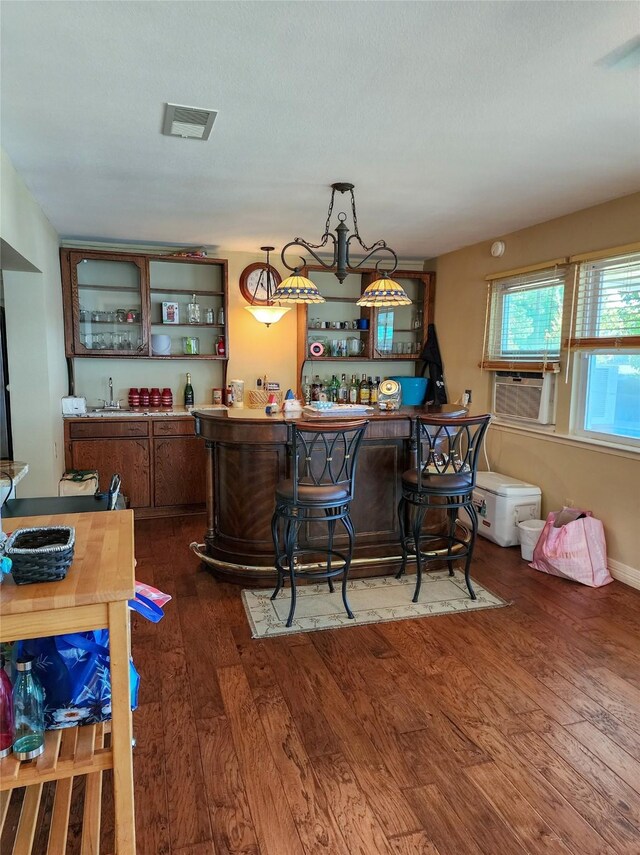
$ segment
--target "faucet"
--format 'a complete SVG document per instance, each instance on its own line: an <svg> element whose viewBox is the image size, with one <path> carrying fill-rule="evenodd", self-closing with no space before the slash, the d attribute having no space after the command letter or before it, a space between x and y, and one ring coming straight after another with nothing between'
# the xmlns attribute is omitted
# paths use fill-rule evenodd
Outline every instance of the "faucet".
<svg viewBox="0 0 640 855"><path fill-rule="evenodd" d="M113 394L113 382L111 377L109 377L108 386L109 384L109 401L103 399L104 409L120 409L120 399L114 401Z"/></svg>

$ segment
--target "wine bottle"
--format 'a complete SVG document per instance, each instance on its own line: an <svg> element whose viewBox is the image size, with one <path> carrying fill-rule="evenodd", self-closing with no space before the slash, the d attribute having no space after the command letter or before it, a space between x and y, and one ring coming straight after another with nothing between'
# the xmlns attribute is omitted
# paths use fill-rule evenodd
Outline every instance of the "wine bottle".
<svg viewBox="0 0 640 855"><path fill-rule="evenodd" d="M311 386L309 382L308 376L305 375L303 380L302 389L302 394L304 401L304 403L308 405L311 401Z"/></svg>
<svg viewBox="0 0 640 855"><path fill-rule="evenodd" d="M187 380L184 391L184 403L185 407L194 407L194 391L191 382L191 373L186 373Z"/></svg>
<svg viewBox="0 0 640 855"><path fill-rule="evenodd" d="M370 385L370 403L372 406L378 404L379 378L376 375L375 380L373 380Z"/></svg>
<svg viewBox="0 0 640 855"><path fill-rule="evenodd" d="M349 403L356 404L358 401L358 396L359 388L357 379L355 374L353 374L349 388Z"/></svg>
<svg viewBox="0 0 640 855"><path fill-rule="evenodd" d="M340 404L344 404L348 403L349 394L348 391L348 386L346 380L346 375L343 373L342 375L338 393L338 401Z"/></svg>

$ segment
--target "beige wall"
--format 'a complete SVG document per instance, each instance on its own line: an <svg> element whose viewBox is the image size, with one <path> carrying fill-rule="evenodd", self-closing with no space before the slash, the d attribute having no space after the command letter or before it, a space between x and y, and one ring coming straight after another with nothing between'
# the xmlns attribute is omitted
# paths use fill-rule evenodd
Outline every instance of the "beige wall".
<svg viewBox="0 0 640 855"><path fill-rule="evenodd" d="M468 388L473 390L473 412L487 412L491 406L491 373L479 370L484 328L487 274L520 267L586 251L604 249L640 240L640 194L635 194L563 217L449 253L438 258L435 316L450 400L455 400ZM640 571L640 454L617 453L592 445L550 438L524 431L491 426L487 446L492 469L540 485L543 496L543 515L568 503L592 510L605 524L610 559ZM564 383L565 358L558 388L558 433L568 432L570 385ZM490 255L491 242L499 238L506 242L506 252L497 260Z"/></svg>
<svg viewBox="0 0 640 855"><path fill-rule="evenodd" d="M55 494L63 465L63 438L59 402L67 387L66 363L64 359L62 307L57 235L15 170L5 152L0 150L1 213L0 236L5 243L38 271L31 273L3 270L7 327L8 360L14 451L14 457L29 463L30 473L17 488L20 496Z"/></svg>

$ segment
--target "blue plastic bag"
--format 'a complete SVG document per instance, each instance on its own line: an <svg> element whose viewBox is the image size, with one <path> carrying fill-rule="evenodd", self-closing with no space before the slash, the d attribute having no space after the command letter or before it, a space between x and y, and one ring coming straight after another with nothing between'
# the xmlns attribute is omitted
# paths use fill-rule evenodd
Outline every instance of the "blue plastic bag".
<svg viewBox="0 0 640 855"><path fill-rule="evenodd" d="M34 659L33 667L34 673L42 685L45 693L45 729L50 730L90 724L111 719L111 690L108 630L102 629L79 633L38 638L16 642L14 649L15 657L30 656ZM158 622L163 616L162 610L148 598L137 593L136 600L129 601L129 607L153 622ZM136 710L140 679L132 660L130 660L131 708Z"/></svg>

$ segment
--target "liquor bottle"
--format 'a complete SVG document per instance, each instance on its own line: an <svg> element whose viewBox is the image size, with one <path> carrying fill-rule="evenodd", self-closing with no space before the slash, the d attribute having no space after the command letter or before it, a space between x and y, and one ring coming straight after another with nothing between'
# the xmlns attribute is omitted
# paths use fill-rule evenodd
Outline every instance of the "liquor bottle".
<svg viewBox="0 0 640 855"><path fill-rule="evenodd" d="M302 390L301 388L303 399L305 404L309 404L312 398L311 386L308 381L308 376L305 375L303 379Z"/></svg>
<svg viewBox="0 0 640 855"><path fill-rule="evenodd" d="M319 392L319 401L329 401L329 384L325 383L325 381L320 381Z"/></svg>
<svg viewBox="0 0 640 855"><path fill-rule="evenodd" d="M217 355L221 356L225 356L225 341L224 336L219 336L217 342L216 349Z"/></svg>
<svg viewBox="0 0 640 855"><path fill-rule="evenodd" d="M369 405L369 386L366 373L362 374L362 379L359 386L359 404Z"/></svg>
<svg viewBox="0 0 640 855"><path fill-rule="evenodd" d="M13 710L12 687L9 677L5 670L5 660L4 656L0 656L0 759L11 753L14 737Z"/></svg>
<svg viewBox="0 0 640 855"><path fill-rule="evenodd" d="M353 374L349 388L349 403L355 404L358 403L358 398L359 388L357 379L355 374Z"/></svg>
<svg viewBox="0 0 640 855"><path fill-rule="evenodd" d="M192 302L188 303L187 314L187 320L189 324L201 323L201 309L197 299L195 292L193 295Z"/></svg>
<svg viewBox="0 0 640 855"><path fill-rule="evenodd" d="M338 392L338 402L342 404L348 403L349 395L348 389L348 385L346 381L346 376L343 372L341 379Z"/></svg>
<svg viewBox="0 0 640 855"><path fill-rule="evenodd" d="M319 375L316 374L314 377L311 390L311 397L312 401L320 401L320 387L321 385Z"/></svg>
<svg viewBox="0 0 640 855"><path fill-rule="evenodd" d="M44 750L44 694L41 684L32 672L33 657L22 657L17 660L16 665L17 676L13 690L14 735L13 752L18 760L30 760L41 754Z"/></svg>
<svg viewBox="0 0 640 855"><path fill-rule="evenodd" d="M186 373L187 380L184 391L184 403L185 407L194 407L194 391L191 382L191 373Z"/></svg>
<svg viewBox="0 0 640 855"><path fill-rule="evenodd" d="M370 384L370 403L373 407L378 404L379 378L380 378L376 376L374 381Z"/></svg>
<svg viewBox="0 0 640 855"><path fill-rule="evenodd" d="M330 389L330 398L331 402L337 403L339 395L339 389L340 385L336 375L334 374L332 378Z"/></svg>

